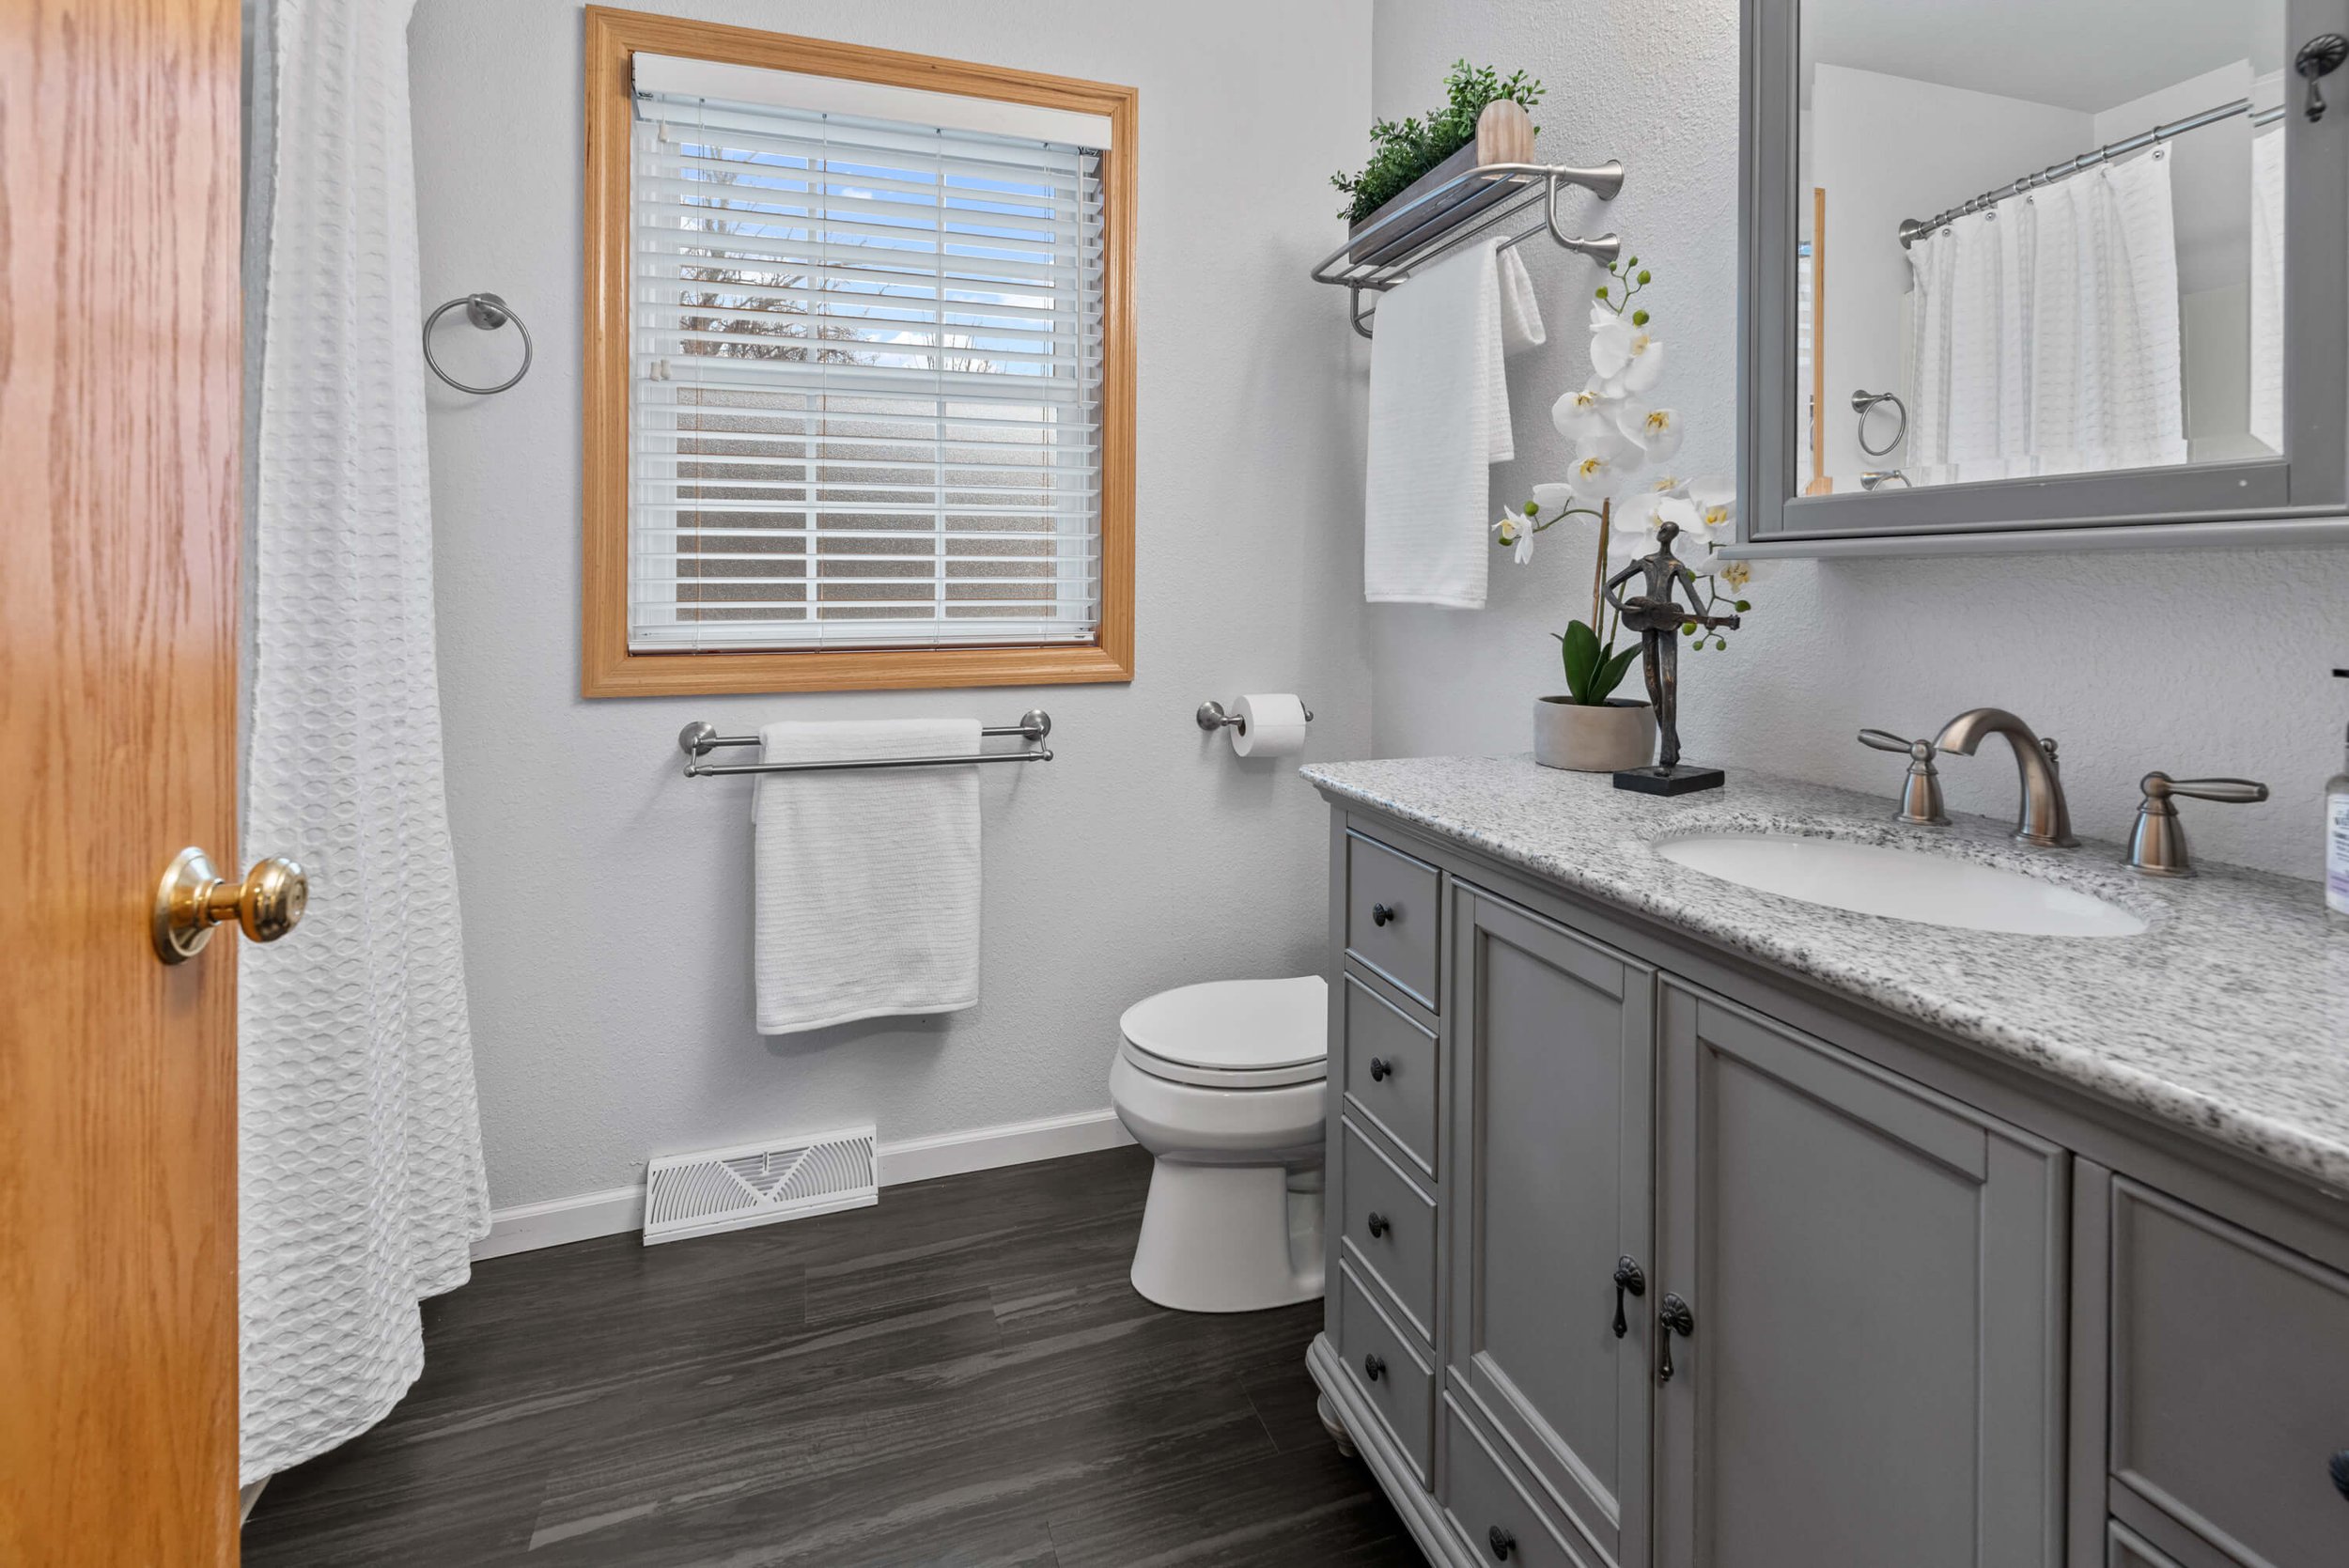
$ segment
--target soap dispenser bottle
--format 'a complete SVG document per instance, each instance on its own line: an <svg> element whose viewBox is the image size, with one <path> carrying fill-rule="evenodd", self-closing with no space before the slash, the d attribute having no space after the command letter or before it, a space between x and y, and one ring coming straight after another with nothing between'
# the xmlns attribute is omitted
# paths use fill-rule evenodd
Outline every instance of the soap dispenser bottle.
<svg viewBox="0 0 2349 1568"><path fill-rule="evenodd" d="M2326 852L2325 892L2327 908L2335 918L2349 923L2349 752L2345 752L2343 768L2329 780L2326 788L2325 848ZM2334 669L2334 675L2349 679L2349 669Z"/></svg>

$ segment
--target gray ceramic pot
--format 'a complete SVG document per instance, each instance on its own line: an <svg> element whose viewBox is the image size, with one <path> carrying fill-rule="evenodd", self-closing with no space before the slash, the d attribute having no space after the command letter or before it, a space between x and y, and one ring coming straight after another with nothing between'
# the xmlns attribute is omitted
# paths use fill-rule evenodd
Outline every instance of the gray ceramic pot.
<svg viewBox="0 0 2349 1568"><path fill-rule="evenodd" d="M1579 706L1563 695L1537 699L1534 713L1534 759L1543 766L1577 771L1608 772L1646 766L1653 761L1657 737L1653 711L1647 704L1625 699L1610 699L1602 706Z"/></svg>

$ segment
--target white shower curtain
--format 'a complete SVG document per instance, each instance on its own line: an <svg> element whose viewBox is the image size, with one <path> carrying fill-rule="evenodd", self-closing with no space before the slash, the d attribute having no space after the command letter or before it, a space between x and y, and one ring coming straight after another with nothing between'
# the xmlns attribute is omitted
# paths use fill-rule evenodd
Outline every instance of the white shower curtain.
<svg viewBox="0 0 2349 1568"><path fill-rule="evenodd" d="M252 1482L349 1439L382 1417L422 1369L419 1299L462 1283L487 1216L454 875L443 798L406 46L410 0L274 0L258 39L272 34L272 123L257 127L249 188L265 196L264 286L253 303L262 334L252 484L252 633L244 842L296 855L311 877L308 913L291 939L240 954L242 1481Z"/></svg>
<svg viewBox="0 0 2349 1568"><path fill-rule="evenodd" d="M1915 484L1948 483L2185 462L2181 328L2170 164L2163 147L2146 157L2094 168L1953 221L1911 247L1911 435L1906 470Z"/></svg>

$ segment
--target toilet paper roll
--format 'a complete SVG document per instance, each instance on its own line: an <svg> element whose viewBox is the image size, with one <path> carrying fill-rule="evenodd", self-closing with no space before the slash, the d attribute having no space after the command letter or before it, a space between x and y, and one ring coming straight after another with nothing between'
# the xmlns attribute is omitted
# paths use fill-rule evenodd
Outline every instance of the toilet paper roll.
<svg viewBox="0 0 2349 1568"><path fill-rule="evenodd" d="M1303 750L1309 722L1300 698L1295 693L1245 694L1238 699L1236 711L1246 721L1244 726L1234 726L1229 732L1234 751L1241 756L1258 755L1283 756L1299 754Z"/></svg>

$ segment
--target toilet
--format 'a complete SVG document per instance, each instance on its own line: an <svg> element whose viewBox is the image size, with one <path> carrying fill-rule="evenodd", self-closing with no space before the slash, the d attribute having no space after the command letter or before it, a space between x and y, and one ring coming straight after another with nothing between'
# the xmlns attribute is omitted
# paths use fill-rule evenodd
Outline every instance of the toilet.
<svg viewBox="0 0 2349 1568"><path fill-rule="evenodd" d="M1322 1172L1327 1058L1327 985L1319 974L1290 978L1209 982L1160 992L1132 1005L1121 1017L1122 1039L1111 1073L1111 1098L1120 1120L1156 1160L1130 1279L1139 1294L1160 1306L1199 1312L1245 1312L1313 1299L1323 1293Z"/></svg>

